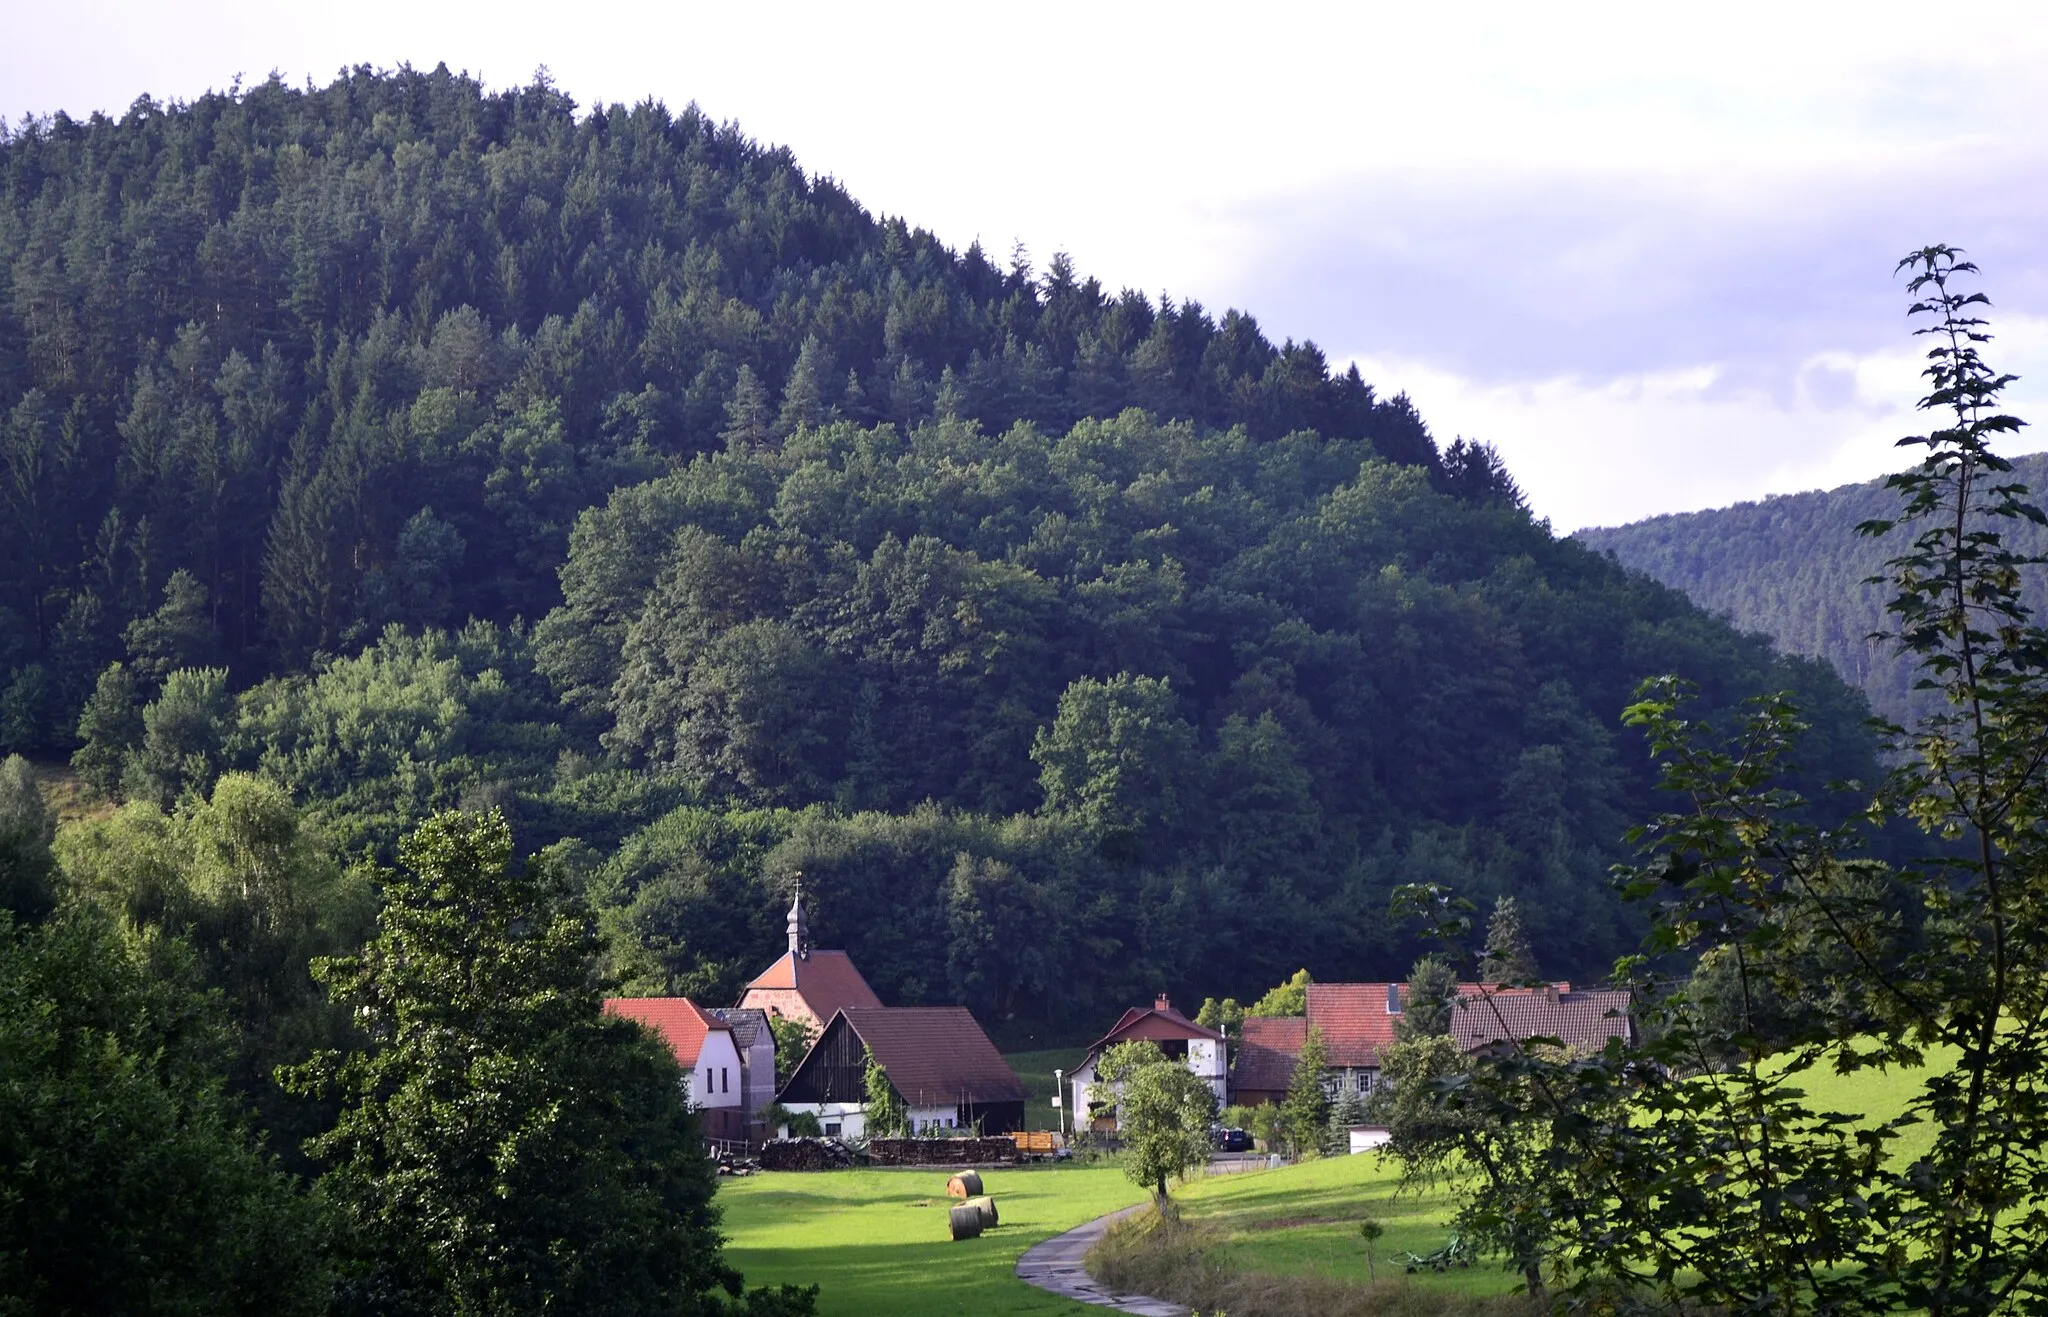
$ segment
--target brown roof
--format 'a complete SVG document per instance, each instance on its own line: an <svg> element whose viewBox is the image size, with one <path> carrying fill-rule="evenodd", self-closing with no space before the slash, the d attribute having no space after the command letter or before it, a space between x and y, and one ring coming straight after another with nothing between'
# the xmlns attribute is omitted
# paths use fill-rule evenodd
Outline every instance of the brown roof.
<svg viewBox="0 0 2048 1317"><path fill-rule="evenodd" d="M1378 1068L1382 1050L1393 1042L1399 1014L1388 1011L1390 987L1405 1005L1405 984L1375 983L1309 984L1306 1017L1272 1019L1248 1017L1232 1079L1237 1088L1260 1091L1285 1089L1310 1022L1321 1030L1332 1067ZM1505 1038L1557 1037L1568 1046L1603 1046L1609 1037L1629 1038L1629 993L1619 990L1573 990L1568 982L1542 987L1499 987L1474 983L1459 983L1460 1002L1452 1017L1452 1036L1468 1051Z"/></svg>
<svg viewBox="0 0 2048 1317"><path fill-rule="evenodd" d="M748 989L795 989L821 1021L828 1022L837 1011L848 1008L879 1008L883 1005L844 950L814 950L801 957L787 952L748 985Z"/></svg>
<svg viewBox="0 0 2048 1317"><path fill-rule="evenodd" d="M657 1033L669 1046L684 1070L694 1070L706 1037L713 1031L729 1031L729 1026L696 1006L686 998L606 998L602 1007L607 1013L637 1021Z"/></svg>
<svg viewBox="0 0 2048 1317"><path fill-rule="evenodd" d="M1295 1060L1305 1040L1308 1022L1304 1017L1247 1017L1243 1022L1241 1039L1232 1073L1232 1087L1240 1091L1278 1092L1288 1089L1295 1066Z"/></svg>
<svg viewBox="0 0 2048 1317"><path fill-rule="evenodd" d="M891 1085L909 1105L943 1105L969 1101L980 1104L1025 1100L1025 1088L966 1007L880 1007L843 1009L841 1015L887 1073Z"/></svg>
<svg viewBox="0 0 2048 1317"><path fill-rule="evenodd" d="M1388 1009L1390 989L1405 1005L1407 994L1405 983L1369 982L1310 984L1307 991L1307 1019L1321 1028L1332 1066L1374 1068L1380 1064L1380 1052L1395 1040L1395 1024L1402 1016ZM1560 996L1574 1000L1587 994L1572 992L1570 984L1562 982L1545 987L1503 987L1461 981L1457 991L1466 1008L1454 1012L1454 1022L1475 1016L1481 1008L1473 1000L1484 994L1499 1002L1536 1002ZM1522 1013L1503 1017L1511 1020L1549 1018L1531 1013L1531 1008L1517 1008ZM1452 1031L1463 1040L1457 1023Z"/></svg>
<svg viewBox="0 0 2048 1317"><path fill-rule="evenodd" d="M1468 999L1453 1018L1453 1035L1463 1049L1470 1050L1510 1037L1521 1040L1538 1037L1556 1038L1569 1047L1599 1048L1611 1038L1630 1039L1630 993L1620 990L1590 990L1547 992L1539 989L1533 992L1501 992L1484 1001Z"/></svg>
<svg viewBox="0 0 2048 1317"><path fill-rule="evenodd" d="M1224 1035L1190 1020L1162 997L1154 1006L1128 1008L1108 1033L1094 1043L1081 1064L1085 1066L1109 1047L1128 1041L1222 1040Z"/></svg>

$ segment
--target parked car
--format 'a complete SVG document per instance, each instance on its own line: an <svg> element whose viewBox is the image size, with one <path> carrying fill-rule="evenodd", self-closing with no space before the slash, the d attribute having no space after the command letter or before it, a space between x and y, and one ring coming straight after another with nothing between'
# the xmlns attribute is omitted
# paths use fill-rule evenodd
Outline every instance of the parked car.
<svg viewBox="0 0 2048 1317"><path fill-rule="evenodd" d="M1250 1151L1253 1147L1253 1139L1248 1132L1240 1128L1226 1128L1218 1126L1211 1129L1211 1144L1217 1151L1232 1152Z"/></svg>

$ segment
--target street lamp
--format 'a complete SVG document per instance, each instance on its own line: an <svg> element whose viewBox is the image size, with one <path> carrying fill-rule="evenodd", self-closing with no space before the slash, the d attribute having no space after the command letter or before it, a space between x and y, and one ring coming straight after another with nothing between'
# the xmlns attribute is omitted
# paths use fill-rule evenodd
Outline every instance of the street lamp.
<svg viewBox="0 0 2048 1317"><path fill-rule="evenodd" d="M1063 1140L1066 1132L1064 1105L1063 1070L1056 1067L1054 1071L1055 1081L1055 1093L1053 1097L1053 1104L1056 1110L1059 1130Z"/></svg>

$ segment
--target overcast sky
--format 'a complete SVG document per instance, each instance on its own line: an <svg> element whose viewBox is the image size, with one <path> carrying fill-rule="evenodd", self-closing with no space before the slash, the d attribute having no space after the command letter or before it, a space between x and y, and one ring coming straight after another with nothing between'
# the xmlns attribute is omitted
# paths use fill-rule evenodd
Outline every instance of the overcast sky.
<svg viewBox="0 0 2048 1317"><path fill-rule="evenodd" d="M1251 310L1272 338L1310 338L1388 392L1407 390L1444 443L1459 434L1497 444L1538 511L1564 530L1864 479L1899 465L1889 441L1924 427L1910 406L1920 390L1895 259L1936 240L1968 248L1996 305L1991 363L2022 376L2010 408L2042 423L2010 451L2048 446L2048 4L1981 3L1940 11L1879 4L1517 5L871 4L445 4L375 0L315 7L229 1L4 5L0 112L120 112L141 93L178 99L278 71L296 83L356 64L465 68L494 86L524 84L540 64L579 102L691 101L840 180L868 206L1001 255L1021 240L1040 263L1061 249L1106 283Z"/></svg>

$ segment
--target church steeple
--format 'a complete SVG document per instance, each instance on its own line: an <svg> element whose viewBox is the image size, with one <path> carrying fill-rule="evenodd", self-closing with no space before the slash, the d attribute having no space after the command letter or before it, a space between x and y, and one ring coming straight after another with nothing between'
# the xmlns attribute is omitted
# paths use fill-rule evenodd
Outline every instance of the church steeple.
<svg viewBox="0 0 2048 1317"><path fill-rule="evenodd" d="M807 919L802 905L801 874L796 879L795 895L787 917L788 950L790 954L798 959L807 959L810 950Z"/></svg>

